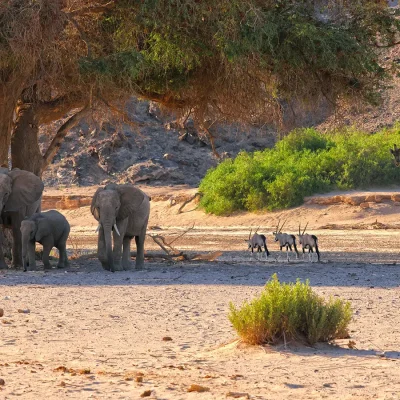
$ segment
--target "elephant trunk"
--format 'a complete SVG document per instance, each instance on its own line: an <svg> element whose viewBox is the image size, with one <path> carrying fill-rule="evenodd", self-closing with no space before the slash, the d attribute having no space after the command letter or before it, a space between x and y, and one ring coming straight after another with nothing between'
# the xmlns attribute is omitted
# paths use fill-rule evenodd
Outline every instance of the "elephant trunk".
<svg viewBox="0 0 400 400"><path fill-rule="evenodd" d="M108 266L110 267L111 273L115 271L114 267L114 263L112 245L112 234L111 236L112 228L112 223L109 224L103 223L102 224L104 232L105 243Z"/></svg>

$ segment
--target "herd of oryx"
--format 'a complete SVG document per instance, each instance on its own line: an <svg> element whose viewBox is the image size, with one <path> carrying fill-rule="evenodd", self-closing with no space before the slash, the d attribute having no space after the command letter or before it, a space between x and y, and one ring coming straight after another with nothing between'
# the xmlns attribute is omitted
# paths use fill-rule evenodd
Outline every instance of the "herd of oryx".
<svg viewBox="0 0 400 400"><path fill-rule="evenodd" d="M282 233L283 226L285 225L286 221L279 227L280 222L279 220L275 231L273 232L274 240L279 243L280 249L286 248L287 261L289 261L289 250L292 252L294 250L298 259L299 255L296 242L296 236L292 234ZM306 249L308 249L309 260L313 262L312 256L314 252L314 249L320 262L320 254L318 246L318 239L316 236L305 233L308 223L307 223L302 233L301 230L301 225L299 224L298 242L302 247L303 257ZM251 237L252 230L250 231L248 240L245 241L248 243L248 248L253 253L255 248L258 253L262 253L262 248L264 247L266 259L271 255L267 247L267 240L265 235L257 233L259 228L256 231Z"/></svg>

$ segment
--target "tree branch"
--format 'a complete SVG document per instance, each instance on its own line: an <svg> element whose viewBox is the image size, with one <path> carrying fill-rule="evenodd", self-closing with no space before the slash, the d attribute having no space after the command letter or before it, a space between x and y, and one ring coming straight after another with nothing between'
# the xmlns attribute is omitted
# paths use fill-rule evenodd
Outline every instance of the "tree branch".
<svg viewBox="0 0 400 400"><path fill-rule="evenodd" d="M200 192L196 192L198 193L195 193L192 197L185 201L184 202L180 207L178 210L178 214L180 214L185 206L192 201L197 197L201 197L201 193Z"/></svg>
<svg viewBox="0 0 400 400"><path fill-rule="evenodd" d="M207 136L210 141L212 151L215 157L220 160L222 158L216 149L215 144L215 139L211 132L210 132L208 128L207 128L202 124L200 125L201 129L203 129L206 133Z"/></svg>
<svg viewBox="0 0 400 400"><path fill-rule="evenodd" d="M108 3L91 6L83 7L79 9L71 11L67 13L65 13L69 16L80 16L90 14L102 13L107 11L113 8L116 4L115 0L112 0L108 2Z"/></svg>
<svg viewBox="0 0 400 400"><path fill-rule="evenodd" d="M85 43L87 47L87 56L90 60L92 58L92 54L91 47L89 40L86 34L82 29L78 23L73 17L74 16L69 15L68 18L75 27L79 34L81 38Z"/></svg>
<svg viewBox="0 0 400 400"><path fill-rule="evenodd" d="M51 142L43 158L43 171L50 164L54 157L57 153L61 145L63 140L69 131L79 123L83 117L85 117L90 111L89 105L86 105L83 109L75 114L66 121L58 130L55 136Z"/></svg>
<svg viewBox="0 0 400 400"><path fill-rule="evenodd" d="M393 47L399 45L400 45L400 41L396 42L395 42L385 45L381 45L377 43L373 44L376 46L374 47L381 48L388 48Z"/></svg>
<svg viewBox="0 0 400 400"><path fill-rule="evenodd" d="M38 124L47 124L60 119L73 109L82 107L87 103L87 99L81 96L76 96L72 96L64 97L60 97L48 102L41 102L37 103L36 108Z"/></svg>
<svg viewBox="0 0 400 400"><path fill-rule="evenodd" d="M133 121L125 111L115 106L110 103L100 95L97 95L98 99L104 103L109 109L122 117L123 122L124 122L130 125L134 128L137 129L139 125L140 126L144 126L145 124ZM143 137L141 133L138 131L135 132L139 134L139 136Z"/></svg>

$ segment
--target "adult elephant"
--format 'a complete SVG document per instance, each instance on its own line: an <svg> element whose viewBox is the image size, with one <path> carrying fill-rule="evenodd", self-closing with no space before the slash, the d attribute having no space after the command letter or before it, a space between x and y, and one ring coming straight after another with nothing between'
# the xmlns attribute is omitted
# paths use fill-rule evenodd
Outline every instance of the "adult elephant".
<svg viewBox="0 0 400 400"><path fill-rule="evenodd" d="M98 257L104 269L115 271L132 269L130 253L130 243L132 238L135 238L137 251L136 264L136 269L141 269L144 264L144 245L150 210L150 198L144 192L130 184L116 185L118 184L110 184L97 190L92 200L91 207L91 211L96 220L99 221L98 250ZM114 247L112 247L112 237L113 235Z"/></svg>
<svg viewBox="0 0 400 400"><path fill-rule="evenodd" d="M40 210L41 198L44 187L43 183L39 177L30 172L16 168L10 171L6 168L0 168L0 210L1 222L4 226L11 227L13 236L12 261L13 268L23 268L22 255L22 241L20 228L21 222L25 217L29 217L36 212ZM0 231L0 269L7 268L4 258L1 241L2 235Z"/></svg>

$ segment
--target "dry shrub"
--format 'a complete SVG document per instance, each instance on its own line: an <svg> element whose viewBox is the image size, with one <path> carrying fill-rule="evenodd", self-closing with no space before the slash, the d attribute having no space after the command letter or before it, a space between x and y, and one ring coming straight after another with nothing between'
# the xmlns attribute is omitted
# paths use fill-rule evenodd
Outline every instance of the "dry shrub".
<svg viewBox="0 0 400 400"><path fill-rule="evenodd" d="M68 241L69 247L71 251L71 253L68 258L71 260L75 260L78 259L87 253L84 249L83 245L81 245L77 239L72 237L73 236L69 236Z"/></svg>
<svg viewBox="0 0 400 400"><path fill-rule="evenodd" d="M305 340L311 344L318 342L327 342L339 338L348 337L347 329L352 317L350 303L339 299L326 301L312 291L308 281L302 284L299 280L294 284L281 284L275 273L259 297L249 302L245 302L239 310L231 302L229 318L234 328L244 342L251 344L275 343L290 339Z"/></svg>

